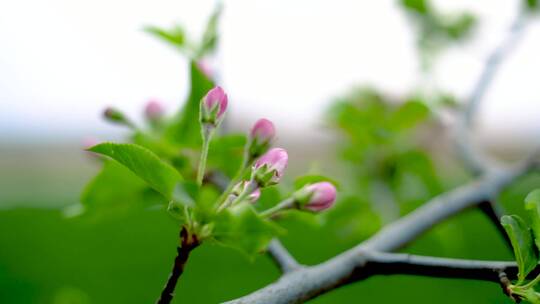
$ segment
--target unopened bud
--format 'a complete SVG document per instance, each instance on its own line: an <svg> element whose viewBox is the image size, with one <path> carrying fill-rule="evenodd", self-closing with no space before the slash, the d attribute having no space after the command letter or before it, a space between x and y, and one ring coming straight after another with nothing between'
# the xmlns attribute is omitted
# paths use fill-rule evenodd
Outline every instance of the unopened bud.
<svg viewBox="0 0 540 304"><path fill-rule="evenodd" d="M151 100L146 103L145 110L144 109L145 117L150 121L156 121L162 118L164 114L165 111L163 106L162 103L156 100Z"/></svg>
<svg viewBox="0 0 540 304"><path fill-rule="evenodd" d="M299 208L310 210L316 212L322 211L332 207L336 199L336 189L334 185L328 182L319 182L317 183L311 184L304 187L300 190L295 193L295 199L298 204Z"/></svg>
<svg viewBox="0 0 540 304"><path fill-rule="evenodd" d="M115 108L111 107L107 107L103 113L104 118L109 121L113 123L120 124L132 127L133 125L125 116L122 112Z"/></svg>
<svg viewBox="0 0 540 304"><path fill-rule="evenodd" d="M273 185L278 183L283 175L288 163L288 155L285 149L279 148L273 148L260 157L255 163L252 168L252 178L262 187Z"/></svg>
<svg viewBox="0 0 540 304"><path fill-rule="evenodd" d="M271 144L275 136L275 129L273 124L269 119L262 118L256 122L251 130L250 135L249 151L250 157L255 158L259 156L265 152Z"/></svg>
<svg viewBox="0 0 540 304"><path fill-rule="evenodd" d="M221 87L217 86L209 91L206 95L201 101L200 114L200 120L202 124L207 124L211 125L216 126L220 123L226 110L228 102L228 98L225 92Z"/></svg>

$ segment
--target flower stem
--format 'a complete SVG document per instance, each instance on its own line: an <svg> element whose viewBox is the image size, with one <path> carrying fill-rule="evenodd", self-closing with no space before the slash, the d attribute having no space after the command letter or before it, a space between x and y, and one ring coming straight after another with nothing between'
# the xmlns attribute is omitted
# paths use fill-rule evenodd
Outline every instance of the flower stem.
<svg viewBox="0 0 540 304"><path fill-rule="evenodd" d="M246 174L250 168L251 164L253 161L252 157L250 157L249 152L249 148L250 144L248 143L245 148L242 163L236 174L234 176L230 181L227 187L223 192L219 198L216 205L219 211L225 208L227 203L227 200L232 191L234 187L240 180Z"/></svg>
<svg viewBox="0 0 540 304"><path fill-rule="evenodd" d="M260 213L261 217L270 217L274 216L277 212L287 209L293 208L294 207L295 199L291 197L284 200L273 207L270 208Z"/></svg>
<svg viewBox="0 0 540 304"><path fill-rule="evenodd" d="M238 197L233 200L230 204L230 205L234 205L238 203L243 201L248 196L257 188L257 184L255 181L251 180L248 184L238 196Z"/></svg>
<svg viewBox="0 0 540 304"><path fill-rule="evenodd" d="M204 178L208 154L209 146L213 132L213 128L205 125L203 125L202 136L203 142L201 154L199 164L197 176L197 183L200 187L201 186Z"/></svg>
<svg viewBox="0 0 540 304"><path fill-rule="evenodd" d="M534 278L534 279L527 283L528 284L523 285L524 288L531 288L535 286L539 281L540 283L540 275L539 275Z"/></svg>

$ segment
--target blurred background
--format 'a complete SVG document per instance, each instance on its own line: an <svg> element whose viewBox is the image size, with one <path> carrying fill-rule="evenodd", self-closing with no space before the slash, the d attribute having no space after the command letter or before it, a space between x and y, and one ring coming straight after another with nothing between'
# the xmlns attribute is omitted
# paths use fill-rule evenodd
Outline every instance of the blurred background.
<svg viewBox="0 0 540 304"><path fill-rule="evenodd" d="M517 1L429 1L265 1L224 1L219 24L219 44L211 57L205 59L215 79L229 93L230 107L226 123L229 130L243 132L259 117L269 118L277 125L278 145L291 150L289 182L304 171L328 173L343 182L343 207L317 221L284 221L289 231L282 241L303 264L317 263L347 249L375 232L380 226L417 207L431 197L470 178L454 155L452 129L463 101L469 97L489 54L504 38L524 3ZM88 141L123 140L130 131L104 122L101 114L106 105L118 107L138 124L144 124L143 109L148 100L160 100L170 114L178 111L189 92L189 59L144 30L148 25L169 28L178 23L190 37L201 37L216 1L111 1L23 0L0 2L0 303L148 303L154 301L169 271L176 241L177 226L165 213L139 208L94 221L65 217L65 207L78 203L83 189L100 167L83 149ZM531 12L525 30L501 66L483 100L476 117L472 136L477 147L500 159L516 160L540 143L540 93L537 74L540 69L540 23ZM216 303L245 294L278 278L278 271L264 255L252 261L234 251L206 244L195 252L177 291L176 303ZM395 276L378 277L342 288L315 299L312 303L389 302L432 303L508 303L496 284L471 281ZM485 259L511 259L511 253L490 223L479 211L470 211L437 227L405 251L438 256ZM529 174L501 194L500 201L514 214L528 191L540 184L539 174ZM421 106L403 119L398 116L411 104ZM380 130L389 130L399 135L380 138ZM420 8L427 3L433 16Z"/></svg>

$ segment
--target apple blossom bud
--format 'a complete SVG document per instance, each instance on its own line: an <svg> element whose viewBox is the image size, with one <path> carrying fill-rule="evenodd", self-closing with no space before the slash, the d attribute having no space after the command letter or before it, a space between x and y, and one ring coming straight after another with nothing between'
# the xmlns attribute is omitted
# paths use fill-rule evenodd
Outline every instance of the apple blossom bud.
<svg viewBox="0 0 540 304"><path fill-rule="evenodd" d="M253 159L259 156L267 150L275 136L275 129L273 124L269 119L262 118L256 122L251 130L250 135L249 153L251 158Z"/></svg>
<svg viewBox="0 0 540 304"><path fill-rule="evenodd" d="M162 118L164 114L165 111L163 106L162 103L156 100L151 100L146 103L145 110L144 109L145 117L150 121L156 121Z"/></svg>
<svg viewBox="0 0 540 304"><path fill-rule="evenodd" d="M331 207L334 203L336 199L336 189L334 185L328 182L319 182L317 183L311 184L304 187L304 188L309 194L309 198L302 204L301 202L301 207L315 212L322 211Z"/></svg>
<svg viewBox="0 0 540 304"><path fill-rule="evenodd" d="M235 197L234 198L238 197L243 191L247 191L249 186L250 181L242 181L237 184L234 187L231 194ZM255 203L259 198L261 194L260 190L257 186L247 197L247 201L251 203Z"/></svg>
<svg viewBox="0 0 540 304"><path fill-rule="evenodd" d="M131 127L133 127L133 125L125 116L122 112L115 108L111 107L107 107L104 111L103 114L104 118L109 121L113 123L125 125Z"/></svg>
<svg viewBox="0 0 540 304"><path fill-rule="evenodd" d="M275 134L275 129L273 124L270 120L263 118L257 121L253 127L250 134L252 138L252 139L257 140L261 142L269 142L274 138Z"/></svg>
<svg viewBox="0 0 540 304"><path fill-rule="evenodd" d="M252 168L252 177L261 187L265 187L271 185L277 184L280 180L287 166L288 162L288 155L285 149L279 148L273 148L260 157L255 163Z"/></svg>
<svg viewBox="0 0 540 304"><path fill-rule="evenodd" d="M201 123L216 126L220 123L226 110L228 102L228 98L222 87L216 86L207 93L203 98L201 102L201 108L200 117Z"/></svg>

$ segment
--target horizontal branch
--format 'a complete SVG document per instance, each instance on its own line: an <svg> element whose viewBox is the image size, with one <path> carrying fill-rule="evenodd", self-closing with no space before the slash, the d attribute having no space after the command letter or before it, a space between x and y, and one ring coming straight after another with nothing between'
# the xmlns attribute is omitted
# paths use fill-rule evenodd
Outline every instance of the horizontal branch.
<svg viewBox="0 0 540 304"><path fill-rule="evenodd" d="M504 273L509 279L517 279L518 268L516 262L471 260L433 257L406 254L377 252L367 254L368 261L364 267L364 272L371 275L395 275L399 274L425 276L444 278L450 278L480 280L496 282L499 282L501 273ZM535 277L540 270L540 266L528 275L531 278Z"/></svg>
<svg viewBox="0 0 540 304"><path fill-rule="evenodd" d="M302 267L294 258L282 244L278 239L273 239L268 247L268 253L273 260L281 270L283 273L287 273L293 271Z"/></svg>
<svg viewBox="0 0 540 304"><path fill-rule="evenodd" d="M325 262L285 274L277 281L265 287L246 296L226 303L232 304L263 303L272 304L301 303L325 292L351 282L361 276L363 268L368 261L365 252L384 251L394 251L404 246L438 223L468 208L475 206L483 201L491 199L504 187L521 175L528 171L535 163L532 158L507 170L493 169L474 181L468 184L436 197L406 216L393 223L388 225L366 241Z"/></svg>

